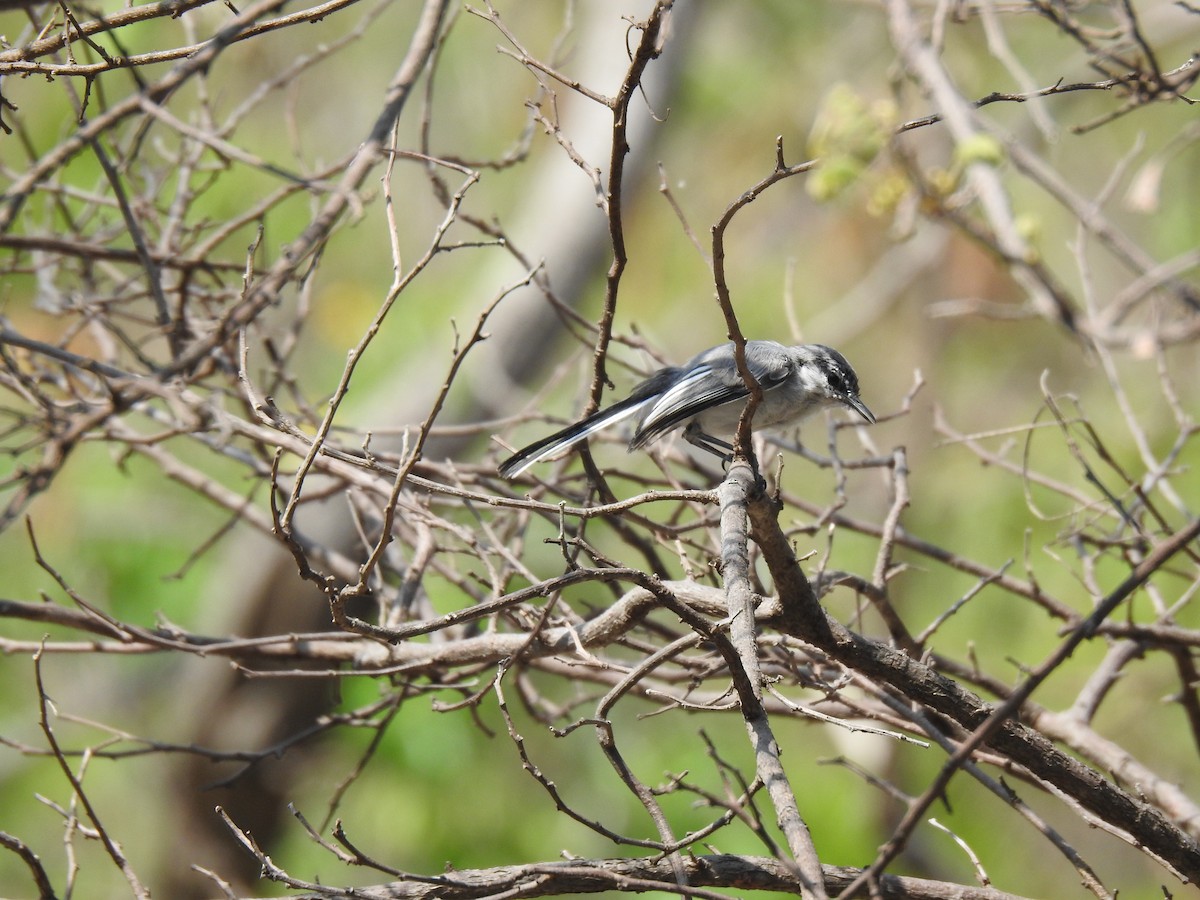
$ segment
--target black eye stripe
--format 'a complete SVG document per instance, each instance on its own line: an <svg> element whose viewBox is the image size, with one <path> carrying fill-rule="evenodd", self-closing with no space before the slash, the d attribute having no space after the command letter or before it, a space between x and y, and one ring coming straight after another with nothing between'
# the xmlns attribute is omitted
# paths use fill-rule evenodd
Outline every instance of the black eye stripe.
<svg viewBox="0 0 1200 900"><path fill-rule="evenodd" d="M857 388L855 379L852 374L830 360L826 367L826 380L830 388L838 392L854 394Z"/></svg>

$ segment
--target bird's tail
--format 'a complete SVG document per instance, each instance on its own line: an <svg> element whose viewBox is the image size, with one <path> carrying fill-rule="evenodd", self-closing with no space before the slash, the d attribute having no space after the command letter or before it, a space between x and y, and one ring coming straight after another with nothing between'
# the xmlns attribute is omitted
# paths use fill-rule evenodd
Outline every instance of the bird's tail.
<svg viewBox="0 0 1200 900"><path fill-rule="evenodd" d="M507 479L514 479L530 466L571 446L598 431L637 413L648 400L646 396L635 394L524 448L500 464L498 468L499 474Z"/></svg>

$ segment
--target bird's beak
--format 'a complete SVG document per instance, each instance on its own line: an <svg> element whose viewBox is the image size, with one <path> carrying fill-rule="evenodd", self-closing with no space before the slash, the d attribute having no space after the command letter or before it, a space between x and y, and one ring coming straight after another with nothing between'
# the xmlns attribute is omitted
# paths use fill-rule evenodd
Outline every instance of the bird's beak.
<svg viewBox="0 0 1200 900"><path fill-rule="evenodd" d="M848 407L856 412L869 423L874 424L876 420L875 416L869 409L857 396L846 395L841 398L841 402Z"/></svg>

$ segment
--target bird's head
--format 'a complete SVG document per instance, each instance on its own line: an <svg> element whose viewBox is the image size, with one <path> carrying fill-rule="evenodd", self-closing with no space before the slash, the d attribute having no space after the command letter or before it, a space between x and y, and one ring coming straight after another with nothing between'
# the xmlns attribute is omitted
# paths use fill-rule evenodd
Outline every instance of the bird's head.
<svg viewBox="0 0 1200 900"><path fill-rule="evenodd" d="M823 345L811 344L794 347L798 376L806 389L816 396L823 398L825 405L842 405L854 411L869 423L876 422L875 416L859 397L859 387L857 375L847 360L838 351Z"/></svg>

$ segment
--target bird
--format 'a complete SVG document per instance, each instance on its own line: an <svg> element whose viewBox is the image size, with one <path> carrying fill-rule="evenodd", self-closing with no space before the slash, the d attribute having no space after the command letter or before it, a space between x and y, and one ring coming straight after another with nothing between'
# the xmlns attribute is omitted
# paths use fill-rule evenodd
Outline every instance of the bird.
<svg viewBox="0 0 1200 900"><path fill-rule="evenodd" d="M644 447L683 424L686 441L727 461L732 458L732 444L715 436L735 433L749 391L735 361L733 342L706 349L681 366L661 368L643 381L625 398L518 451L497 466L500 476L513 480L531 466L570 447L598 431L633 416L641 416L628 446L629 452ZM751 340L744 343L747 367L762 389L762 399L755 412L752 424L756 427L774 427L794 424L824 408L847 407L872 425L876 418L860 398L857 374L843 355L832 348L821 344L786 345L771 340Z"/></svg>

